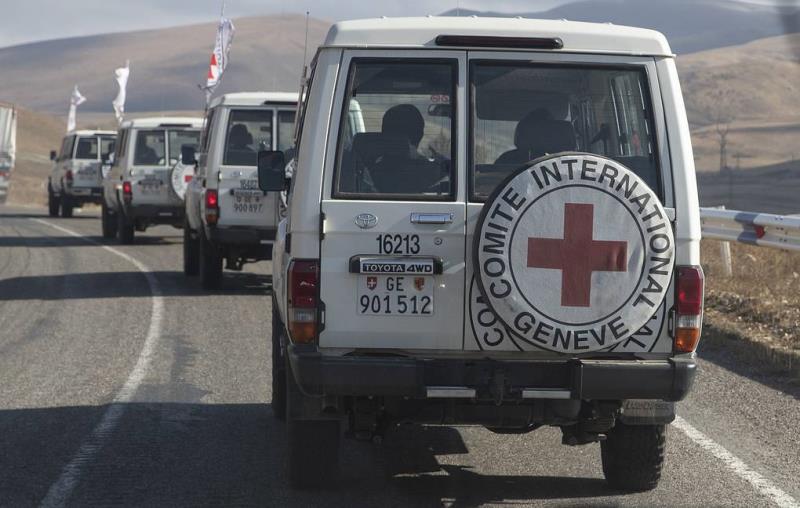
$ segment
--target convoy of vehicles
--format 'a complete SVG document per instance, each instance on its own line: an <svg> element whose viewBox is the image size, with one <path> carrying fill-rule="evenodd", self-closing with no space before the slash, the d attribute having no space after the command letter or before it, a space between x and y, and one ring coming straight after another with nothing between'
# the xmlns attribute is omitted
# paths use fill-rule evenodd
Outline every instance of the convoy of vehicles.
<svg viewBox="0 0 800 508"><path fill-rule="evenodd" d="M674 402L685 397L693 383L702 315L703 277L699 257L700 221L690 137L673 55L663 35L653 31L610 25L541 20L434 17L337 22L314 58L299 115L298 137L286 219L280 223L273 250L273 410L287 421L289 481L296 486L314 486L335 479L342 425L354 436L371 437L395 422L481 425L497 433L526 433L544 425L560 427L565 445L601 442L603 470L611 486L634 490L652 489L661 475L667 425L674 417ZM285 153L273 151L259 154L259 186L265 192L283 189Z"/></svg>
<svg viewBox="0 0 800 508"><path fill-rule="evenodd" d="M183 161L184 156L193 159L199 140L203 119L190 117L156 117L131 120L121 123L118 133L118 141L110 170L102 181L102 235L107 238L117 237L121 244L133 244L135 231L145 231L150 225L167 224L182 229L184 222L184 208L183 201L172 188L170 171L180 162L190 163L194 161Z"/></svg>
<svg viewBox="0 0 800 508"><path fill-rule="evenodd" d="M13 105L5 103L0 103L0 203L5 202L8 192L11 175L15 164L16 154L16 137L17 115L16 109Z"/></svg>
<svg viewBox="0 0 800 508"><path fill-rule="evenodd" d="M108 161L115 148L116 134L112 131L78 130L69 133L64 137L59 151L51 150L50 157L54 164L47 184L49 216L54 217L60 213L62 217L71 217L75 208L79 208L87 203L100 204L103 196L103 175L102 168Z"/></svg>
<svg viewBox="0 0 800 508"><path fill-rule="evenodd" d="M202 286L208 289L217 289L221 284L223 261L228 269L241 270L243 264L271 258L273 241L279 216L279 192L264 193L257 188L257 155L259 151L289 151L293 143L297 93L252 92L223 95L211 102L206 118L204 133L197 160L196 171L187 188L185 201L186 221L184 228L184 271L186 275L200 275Z"/></svg>
<svg viewBox="0 0 800 508"><path fill-rule="evenodd" d="M194 118L149 118L122 123L111 169L102 182L102 234L128 244L151 224L170 224L184 230L184 273L199 276L207 289L220 287L223 260L234 271L249 262L272 259L272 410L288 427L288 480L298 489L336 483L341 435L372 439L399 422L479 425L499 434L523 434L544 426L558 426L567 446L600 442L603 472L612 487L630 490L654 489L661 475L667 427L693 383L702 322L704 278L699 259L700 222L691 143L674 56L665 38L655 31L604 24L518 19L428 17L348 21L335 24L314 57L299 96L273 93L231 93L212 101L205 122ZM80 169L101 163L113 143L113 133L78 131L66 136L49 184L50 212L70 216L73 206L99 198L98 172Z"/></svg>

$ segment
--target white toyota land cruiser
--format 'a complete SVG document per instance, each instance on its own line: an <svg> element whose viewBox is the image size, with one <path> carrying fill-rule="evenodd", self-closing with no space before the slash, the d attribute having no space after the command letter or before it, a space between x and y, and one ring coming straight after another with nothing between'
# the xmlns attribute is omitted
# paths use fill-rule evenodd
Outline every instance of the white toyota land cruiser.
<svg viewBox="0 0 800 508"><path fill-rule="evenodd" d="M116 133L112 131L101 131L79 130L68 133L64 138L59 152L51 151L50 158L54 163L48 182L48 208L50 217L58 216L60 210L62 217L72 217L74 207L80 208L84 203L100 204L102 199L102 168L114 151Z"/></svg>
<svg viewBox="0 0 800 508"><path fill-rule="evenodd" d="M228 269L241 270L244 263L270 259L279 213L279 192L265 193L259 190L257 180L257 152L265 150L286 152L290 150L293 144L297 93L263 92L226 94L212 101L207 116L195 175L187 188L185 201L186 221L184 228L184 274L189 275L200 275L202 286L209 290L220 287L224 259Z"/></svg>
<svg viewBox="0 0 800 508"><path fill-rule="evenodd" d="M168 224L181 228L184 222L184 210L183 201L175 192L170 184L170 170L186 156L193 159L199 140L203 119L187 117L155 117L123 121L118 132L118 141L111 168L103 180L102 227L103 236L109 238L117 236L121 244L131 244L134 240L134 230L144 231L151 225Z"/></svg>
<svg viewBox="0 0 800 508"><path fill-rule="evenodd" d="M273 358L273 409L288 424L289 478L294 486L309 486L334 479L342 424L357 436L371 436L397 421L480 425L499 433L524 433L545 425L560 427L565 445L601 442L604 475L613 487L635 490L654 489L661 475L667 425L674 417L674 402L684 398L693 383L702 316L703 278L699 256L700 223L689 131L673 55L664 37L657 32L614 25L516 19L431 18L353 20L334 25L314 60L300 109L296 166L290 190L287 218L280 223L274 247ZM265 192L281 188L284 178L282 153L259 153L259 186Z"/></svg>

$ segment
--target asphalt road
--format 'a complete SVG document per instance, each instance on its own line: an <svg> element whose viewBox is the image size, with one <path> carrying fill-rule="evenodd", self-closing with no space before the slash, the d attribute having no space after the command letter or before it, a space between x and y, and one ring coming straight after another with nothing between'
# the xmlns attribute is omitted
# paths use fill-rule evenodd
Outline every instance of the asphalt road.
<svg viewBox="0 0 800 508"><path fill-rule="evenodd" d="M206 293L181 273L181 236L178 230L159 226L138 237L136 246L103 248L98 218L81 214L72 219L47 219L39 209L0 208L0 506L111 506L475 506L479 505L716 506L794 506L800 499L800 389L718 350L701 348L701 372L693 393L679 408L680 428L671 427L664 476L658 489L649 493L625 494L609 490L602 478L598 445L572 448L560 445L560 432L549 428L526 435L500 436L480 428L408 427L389 435L382 446L348 440L343 443L343 476L337 491L298 493L287 489L284 469L286 428L272 417L270 405L270 283L267 263L247 266L244 274L227 274L223 290Z"/></svg>

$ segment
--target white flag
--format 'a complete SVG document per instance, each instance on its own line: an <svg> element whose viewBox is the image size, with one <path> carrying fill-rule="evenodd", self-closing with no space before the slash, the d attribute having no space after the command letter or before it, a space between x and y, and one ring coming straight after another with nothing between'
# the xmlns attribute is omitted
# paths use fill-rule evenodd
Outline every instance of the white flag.
<svg viewBox="0 0 800 508"><path fill-rule="evenodd" d="M82 96L78 89L77 85L75 85L70 99L70 104L67 123L67 132L73 131L76 127L76 118L77 106L81 104L86 101L86 97Z"/></svg>
<svg viewBox="0 0 800 508"><path fill-rule="evenodd" d="M228 57L235 30L233 23L222 15L218 27L214 49L211 56L209 69L205 88L207 101L208 102L214 90L219 84L228 62Z"/></svg>
<svg viewBox="0 0 800 508"><path fill-rule="evenodd" d="M126 98L126 91L127 83L130 71L129 68L129 61L126 61L125 67L118 68L114 71L116 80L119 87L118 95L113 101L112 103L118 123L122 122L124 115L124 109Z"/></svg>

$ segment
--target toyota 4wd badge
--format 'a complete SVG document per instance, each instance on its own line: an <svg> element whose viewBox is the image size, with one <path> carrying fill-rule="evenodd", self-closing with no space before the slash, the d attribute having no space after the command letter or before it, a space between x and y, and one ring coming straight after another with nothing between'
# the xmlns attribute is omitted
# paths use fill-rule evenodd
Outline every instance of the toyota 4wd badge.
<svg viewBox="0 0 800 508"><path fill-rule="evenodd" d="M591 154L561 154L542 158L512 175L497 188L485 205L479 219L473 256L479 287L489 306L510 330L542 348L567 353L601 350L627 339L649 321L664 299L671 281L674 262L674 243L671 224L657 195L634 173L616 161Z"/></svg>

